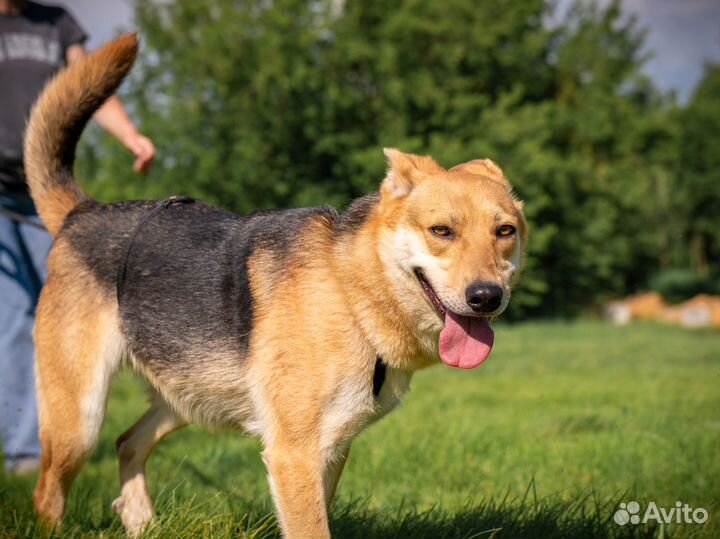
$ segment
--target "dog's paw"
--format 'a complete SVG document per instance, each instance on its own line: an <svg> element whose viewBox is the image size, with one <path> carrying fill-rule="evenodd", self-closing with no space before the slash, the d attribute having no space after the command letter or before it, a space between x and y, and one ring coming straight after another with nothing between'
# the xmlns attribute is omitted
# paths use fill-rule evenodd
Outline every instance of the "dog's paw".
<svg viewBox="0 0 720 539"><path fill-rule="evenodd" d="M120 496L112 502L112 509L116 514L121 515L124 508L125 504L124 500L122 496Z"/></svg>
<svg viewBox="0 0 720 539"><path fill-rule="evenodd" d="M148 500L147 504L141 501L134 503L130 500L129 504L122 495L112 503L112 508L120 517L127 534L130 537L136 537L146 528L151 521L153 516L152 507Z"/></svg>

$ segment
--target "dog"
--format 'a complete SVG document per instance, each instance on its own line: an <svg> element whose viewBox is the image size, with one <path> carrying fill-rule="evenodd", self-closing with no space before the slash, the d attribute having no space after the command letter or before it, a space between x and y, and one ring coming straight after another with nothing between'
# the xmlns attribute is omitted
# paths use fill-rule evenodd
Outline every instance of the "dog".
<svg viewBox="0 0 720 539"><path fill-rule="evenodd" d="M130 537L144 530L154 515L145 480L145 463L155 445L164 437L190 423L241 430L260 437L281 533L288 539L329 538L328 512L354 436L398 405L415 371L439 362L465 369L476 367L489 356L494 338L489 320L505 311L528 237L523 210L502 170L490 160L474 160L446 170L430 158L386 148L388 169L377 193L357 199L342 213L326 207L254 212L243 217L191 199L176 198L161 202L138 201L101 204L85 195L72 177L76 143L92 113L116 90L137 55L137 39L133 34L121 36L65 70L49 83L32 112L25 139L26 170L32 197L48 230L55 238L48 262L49 274L39 302L35 332L37 385L42 455L34 502L39 518L53 526L61 522L70 485L99 438L111 378L124 360L149 381L154 394L149 410L117 442L121 494L113 505Z"/></svg>

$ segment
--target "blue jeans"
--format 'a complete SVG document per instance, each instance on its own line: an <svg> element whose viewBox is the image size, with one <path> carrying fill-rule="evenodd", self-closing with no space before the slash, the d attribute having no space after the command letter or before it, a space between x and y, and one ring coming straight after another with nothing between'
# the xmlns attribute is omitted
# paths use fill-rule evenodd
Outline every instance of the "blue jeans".
<svg viewBox="0 0 720 539"><path fill-rule="evenodd" d="M48 252L52 242L50 235L44 231L27 224L21 224L0 214L0 433L7 467L19 459L38 457L40 453L34 372L34 348L32 334L38 297L47 273L46 265ZM0 206L12 211L29 217L39 223L32 201L28 197L0 195Z"/></svg>

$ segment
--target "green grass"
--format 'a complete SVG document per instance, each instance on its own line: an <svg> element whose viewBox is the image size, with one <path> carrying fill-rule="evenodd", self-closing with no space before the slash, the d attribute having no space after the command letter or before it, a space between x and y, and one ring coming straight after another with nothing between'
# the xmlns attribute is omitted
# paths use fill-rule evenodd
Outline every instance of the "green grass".
<svg viewBox="0 0 720 539"><path fill-rule="evenodd" d="M354 444L332 515L333 534L339 538L578 538L643 537L710 538L720 536L720 331L691 331L649 324L617 328L597 322L528 324L498 327L494 354L483 367L466 373L439 365L418 374L402 407L361 435ZM146 537L279 537L256 440L236 433L209 434L200 428L189 428L170 437L159 446L148 464L150 486L156 501L157 523ZM113 440L140 415L146 406L143 385L125 371L114 382L106 422L98 448L76 482L60 537L123 537L122 528L109 507L119 491ZM0 537L44 537L33 517L30 500L34 478L0 477ZM637 525L617 526L611 518L619 502L633 500L671 508L678 500L709 511L707 524Z"/></svg>

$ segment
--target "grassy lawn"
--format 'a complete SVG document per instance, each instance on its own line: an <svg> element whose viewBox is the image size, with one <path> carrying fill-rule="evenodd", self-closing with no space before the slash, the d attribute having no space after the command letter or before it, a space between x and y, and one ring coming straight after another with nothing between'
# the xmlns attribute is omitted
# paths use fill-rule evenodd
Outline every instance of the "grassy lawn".
<svg viewBox="0 0 720 539"><path fill-rule="evenodd" d="M467 373L439 365L418 374L402 407L357 438L341 483L332 521L334 538L492 538L720 537L720 333L642 324L621 328L598 323L541 323L498 327L494 355L479 369ZM236 433L209 434L197 427L173 435L159 446L147 466L159 523L145 534L149 537L279 537L257 441ZM143 385L126 371L115 380L100 444L75 484L61 537L123 537L122 528L109 507L119 491L113 440L141 414L146 406ZM0 537L44 537L34 520L30 501L34 478L10 478L0 475ZM640 501L642 514L649 501L670 509L679 501L709 511L706 524L618 525L611 519L620 502Z"/></svg>

